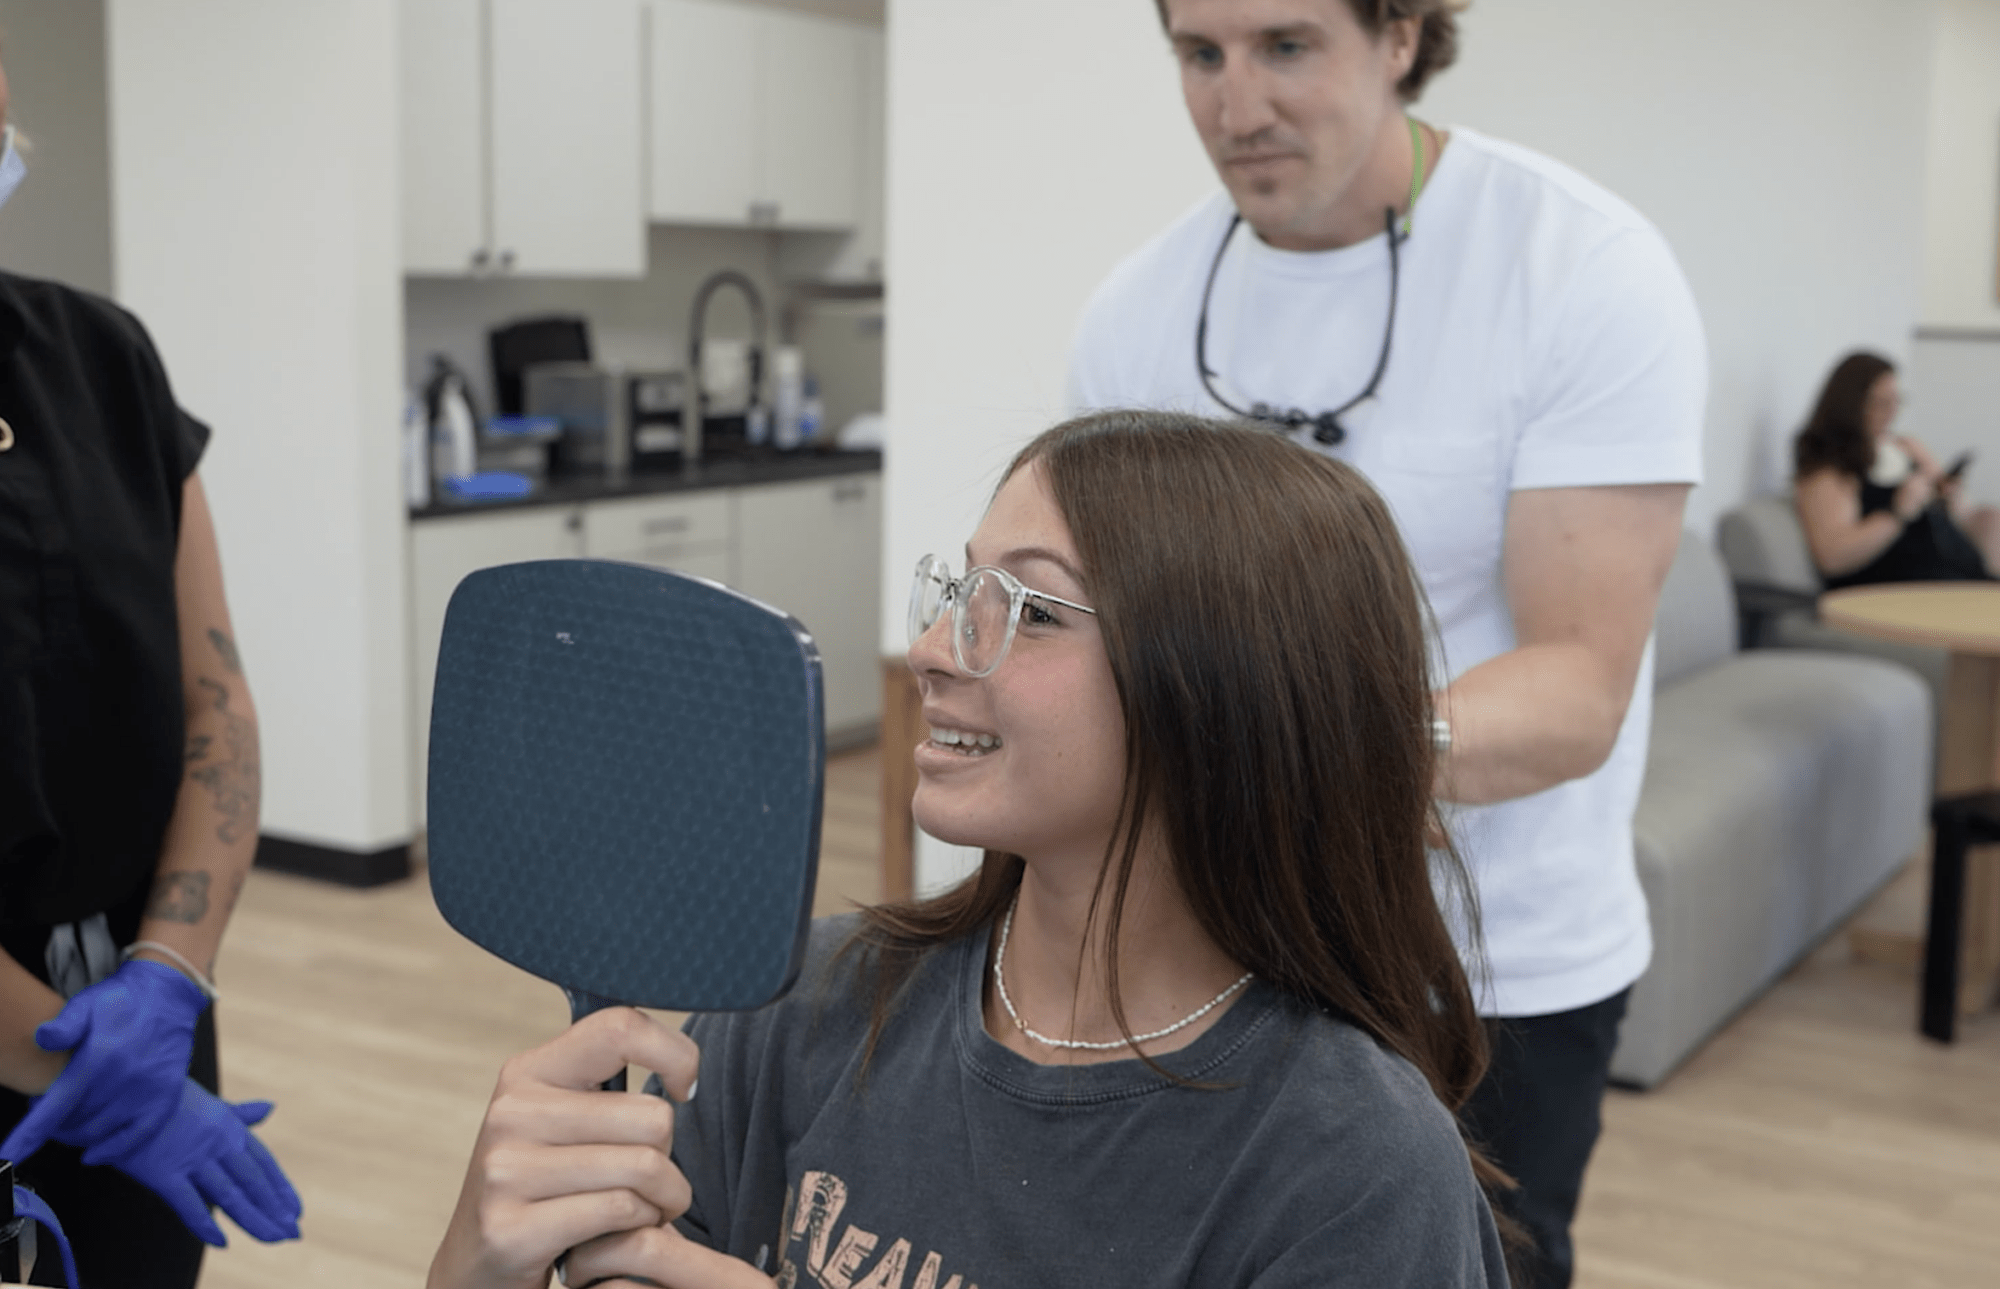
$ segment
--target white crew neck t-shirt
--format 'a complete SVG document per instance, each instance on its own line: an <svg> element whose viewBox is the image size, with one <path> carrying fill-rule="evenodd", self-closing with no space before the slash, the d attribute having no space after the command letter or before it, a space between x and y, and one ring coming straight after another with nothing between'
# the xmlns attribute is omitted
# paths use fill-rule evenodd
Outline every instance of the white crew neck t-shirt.
<svg viewBox="0 0 2000 1289"><path fill-rule="evenodd" d="M1570 169L1528 150L1454 127L1399 250L1400 280L1390 360L1376 396L1342 417L1346 441L1322 450L1359 468L1390 504L1435 613L1444 680L1516 647L1503 583L1503 526L1513 490L1699 481L1707 370L1705 340L1691 292L1662 235L1630 206ZM1454 810L1453 834L1480 890L1486 982L1474 977L1486 1015L1529 1016L1576 1009L1615 995L1643 973L1652 951L1646 907L1634 865L1631 823L1643 776L1650 722L1653 661L1649 643L1625 722L1608 761L1595 773L1523 799ZM1390 253L1386 234L1338 251L1299 253L1270 248L1246 225L1237 228L1220 265L1208 314L1207 360L1219 392L1241 408L1257 402L1314 413L1337 408L1365 388L1377 362L1389 313ZM1234 211L1226 193L1216 193L1122 263L1087 304L1072 353L1071 402L1077 410L1137 407L1228 415L1203 389L1194 360L1202 288Z"/></svg>

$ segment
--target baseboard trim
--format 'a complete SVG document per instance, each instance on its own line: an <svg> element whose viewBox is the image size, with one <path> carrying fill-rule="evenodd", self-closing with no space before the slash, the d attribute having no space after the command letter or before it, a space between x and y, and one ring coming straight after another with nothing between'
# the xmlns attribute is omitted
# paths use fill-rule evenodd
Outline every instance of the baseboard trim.
<svg viewBox="0 0 2000 1289"><path fill-rule="evenodd" d="M257 867L316 879L351 888L371 888L406 879L412 872L409 844L401 844L370 852L362 852L287 839L266 834L260 836L255 861Z"/></svg>

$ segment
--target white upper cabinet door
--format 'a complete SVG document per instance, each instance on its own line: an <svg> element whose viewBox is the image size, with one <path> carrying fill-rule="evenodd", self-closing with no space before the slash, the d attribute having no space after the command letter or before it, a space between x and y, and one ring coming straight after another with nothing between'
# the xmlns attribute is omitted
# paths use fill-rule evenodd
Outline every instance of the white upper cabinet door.
<svg viewBox="0 0 2000 1289"><path fill-rule="evenodd" d="M403 260L405 272L421 274L462 274L482 267L486 244L485 105L483 100L484 0L403 0L400 6L401 31Z"/></svg>
<svg viewBox="0 0 2000 1289"><path fill-rule="evenodd" d="M858 124L858 178L856 233L843 253L843 263L837 276L877 280L886 277L886 40L881 30L865 30L857 34L860 54L861 108Z"/></svg>
<svg viewBox="0 0 2000 1289"><path fill-rule="evenodd" d="M776 204L776 222L791 228L847 228L858 218L861 116L863 111L861 30L851 24L768 10L760 15L758 119L759 196Z"/></svg>
<svg viewBox="0 0 2000 1289"><path fill-rule="evenodd" d="M646 271L642 74L645 60L641 0L488 0L492 250L500 271L533 275L643 277Z"/></svg>
<svg viewBox="0 0 2000 1289"><path fill-rule="evenodd" d="M756 85L757 48L761 30L758 11L738 5L695 0L653 0L651 20L650 97L650 217L663 222L739 225L762 218L757 188Z"/></svg>

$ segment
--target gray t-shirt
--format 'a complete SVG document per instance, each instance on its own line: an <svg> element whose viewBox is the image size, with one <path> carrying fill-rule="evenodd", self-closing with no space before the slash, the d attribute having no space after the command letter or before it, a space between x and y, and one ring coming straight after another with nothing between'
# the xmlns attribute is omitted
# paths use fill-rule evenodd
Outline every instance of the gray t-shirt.
<svg viewBox="0 0 2000 1289"><path fill-rule="evenodd" d="M1134 1059L1088 1066L1038 1066L987 1035L980 1015L987 942L981 935L934 949L915 970L863 1074L871 998L857 952L835 960L857 923L853 915L816 922L800 983L785 1000L757 1012L693 1017L687 1029L703 1049L698 1095L679 1112L673 1156L693 1187L684 1233L774 1273L781 1289L1025 1289L1030 1286L1128 1285L1274 1289L1506 1286L1502 1246L1453 1121L1415 1069L1359 1031L1254 981L1210 1030L1160 1065L1220 1088L1179 1087Z"/></svg>

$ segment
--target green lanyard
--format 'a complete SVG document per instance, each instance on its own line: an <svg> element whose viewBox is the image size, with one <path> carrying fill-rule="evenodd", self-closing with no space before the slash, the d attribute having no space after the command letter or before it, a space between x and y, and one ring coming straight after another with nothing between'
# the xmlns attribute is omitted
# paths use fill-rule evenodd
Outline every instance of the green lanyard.
<svg viewBox="0 0 2000 1289"><path fill-rule="evenodd" d="M1415 118L1405 117L1409 126L1415 159L1407 210L1403 223L1403 236L1408 237L1413 227L1414 210L1425 184L1425 152L1421 128Z"/></svg>

